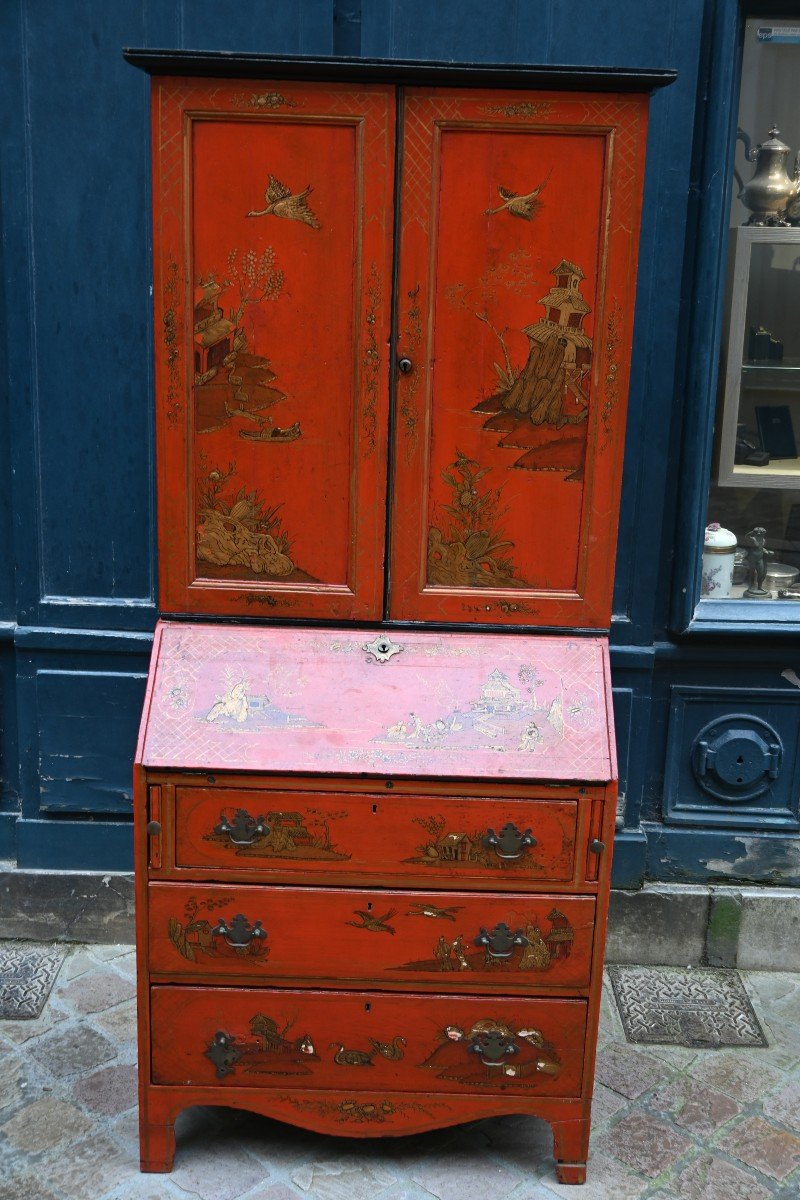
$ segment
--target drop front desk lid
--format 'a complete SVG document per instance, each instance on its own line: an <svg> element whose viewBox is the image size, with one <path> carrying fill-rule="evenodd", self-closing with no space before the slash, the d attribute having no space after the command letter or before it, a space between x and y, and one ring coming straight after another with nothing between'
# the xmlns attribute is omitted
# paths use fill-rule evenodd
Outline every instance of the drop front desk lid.
<svg viewBox="0 0 800 1200"><path fill-rule="evenodd" d="M607 641L597 637L345 630L160 623L156 631L137 757L147 768L290 773L606 782L616 777ZM385 658L375 641L386 638L400 649Z"/></svg>

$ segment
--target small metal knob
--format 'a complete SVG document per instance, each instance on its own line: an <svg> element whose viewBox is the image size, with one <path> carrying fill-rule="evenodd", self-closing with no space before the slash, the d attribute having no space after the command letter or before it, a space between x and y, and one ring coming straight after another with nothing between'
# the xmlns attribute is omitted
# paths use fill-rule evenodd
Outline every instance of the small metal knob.
<svg viewBox="0 0 800 1200"><path fill-rule="evenodd" d="M157 836L161 833L162 829L161 823L155 820L151 820L147 826L147 834L152 837Z"/></svg>
<svg viewBox="0 0 800 1200"><path fill-rule="evenodd" d="M590 851L598 855L605 850L605 843L598 839L594 839L590 842L589 847Z"/></svg>
<svg viewBox="0 0 800 1200"><path fill-rule="evenodd" d="M412 360L406 357L401 357L397 363L398 368L401 373L406 374L410 373L413 368Z"/></svg>

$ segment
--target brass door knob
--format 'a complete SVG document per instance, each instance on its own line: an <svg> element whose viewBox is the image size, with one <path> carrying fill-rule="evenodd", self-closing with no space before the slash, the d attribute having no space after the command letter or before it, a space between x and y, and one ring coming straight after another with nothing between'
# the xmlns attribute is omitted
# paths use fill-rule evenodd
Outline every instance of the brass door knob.
<svg viewBox="0 0 800 1200"><path fill-rule="evenodd" d="M151 820L147 825L147 834L152 837L157 836L161 833L162 827L159 821Z"/></svg>

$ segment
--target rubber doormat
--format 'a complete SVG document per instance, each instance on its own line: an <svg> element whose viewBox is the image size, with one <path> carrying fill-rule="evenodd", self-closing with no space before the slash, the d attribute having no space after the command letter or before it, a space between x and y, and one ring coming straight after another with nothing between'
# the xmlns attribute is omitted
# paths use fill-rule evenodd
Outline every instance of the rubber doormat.
<svg viewBox="0 0 800 1200"><path fill-rule="evenodd" d="M0 944L0 1019L34 1019L40 1015L66 955L66 947L33 943L8 942Z"/></svg>
<svg viewBox="0 0 800 1200"><path fill-rule="evenodd" d="M734 970L692 970L617 965L607 967L628 1042L675 1045L690 1047L743 1047L768 1045L767 1039L757 1018L738 972Z"/></svg>

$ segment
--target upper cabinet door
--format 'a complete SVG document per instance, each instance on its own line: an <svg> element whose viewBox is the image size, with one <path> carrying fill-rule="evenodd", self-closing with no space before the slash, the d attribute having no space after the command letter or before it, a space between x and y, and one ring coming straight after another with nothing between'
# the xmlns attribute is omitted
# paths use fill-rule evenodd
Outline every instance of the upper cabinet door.
<svg viewBox="0 0 800 1200"><path fill-rule="evenodd" d="M383 597L390 311L395 103L392 87L158 78L153 83L154 204L160 607L169 612L373 619L381 616Z"/></svg>
<svg viewBox="0 0 800 1200"><path fill-rule="evenodd" d="M397 619L600 628L609 625L634 306L637 249L646 133L647 98L631 95L492 92L427 89L407 91L404 99L397 349L406 371L398 370L390 615Z"/></svg>

